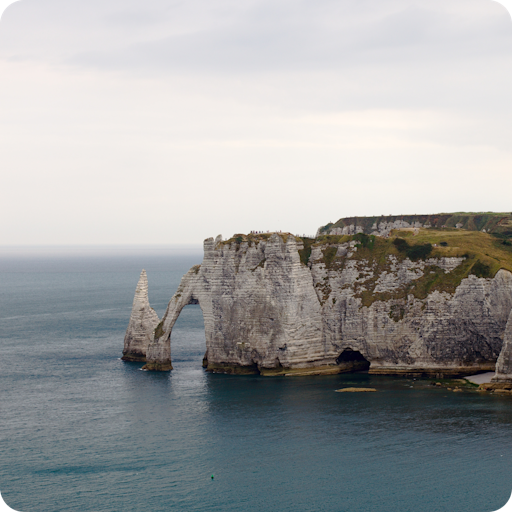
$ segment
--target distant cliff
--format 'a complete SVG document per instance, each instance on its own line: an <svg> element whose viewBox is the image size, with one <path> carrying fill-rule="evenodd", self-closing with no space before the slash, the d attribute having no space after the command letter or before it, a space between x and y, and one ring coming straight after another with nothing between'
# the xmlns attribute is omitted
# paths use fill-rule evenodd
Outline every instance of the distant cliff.
<svg viewBox="0 0 512 512"><path fill-rule="evenodd" d="M260 373L265 375L334 373L364 369L374 373L430 375L461 375L494 369L498 358L499 378L504 382L512 379L512 244L505 233L499 238L481 230L441 227L406 226L379 236L363 233L320 235L314 240L281 233L248 235L236 235L226 242L220 237L205 240L203 263L192 268L183 278L161 321L148 306L145 283L139 286L126 338L123 359L146 360L145 369L168 370L172 368L170 346L172 328L182 308L190 303L199 303L204 316L206 343L205 365L208 370L232 373ZM368 232L376 222L367 219L360 223ZM494 226L506 231L506 223L500 219Z"/></svg>
<svg viewBox="0 0 512 512"><path fill-rule="evenodd" d="M437 229L452 228L491 233L498 237L512 238L512 212L496 213L492 212L470 213L461 212L452 214L416 215L405 215L370 217L352 217L339 219L336 223L329 223L319 228L317 235L328 234L338 235L363 233L381 236L388 236L391 230L407 228L432 228Z"/></svg>

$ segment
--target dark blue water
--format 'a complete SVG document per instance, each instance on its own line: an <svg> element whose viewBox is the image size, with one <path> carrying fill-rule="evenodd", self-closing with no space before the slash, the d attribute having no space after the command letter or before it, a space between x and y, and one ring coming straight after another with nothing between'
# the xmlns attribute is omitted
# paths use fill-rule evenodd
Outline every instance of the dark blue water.
<svg viewBox="0 0 512 512"><path fill-rule="evenodd" d="M202 312L198 306L185 307L172 334L173 373L140 372L141 364L119 361L134 291L142 266L148 270L151 302L160 316L184 272L201 260L201 256L161 251L157 254L140 252L127 254L0 257L1 409L0 434L0 490L7 504L22 512L89 511L286 511L481 512L499 509L508 499L512 486L512 398L472 393L454 393L429 387L423 381L358 374L337 376L282 378L242 377L206 374L201 367L205 346ZM358 394L334 393L335 388L359 384L378 388L378 393Z"/></svg>

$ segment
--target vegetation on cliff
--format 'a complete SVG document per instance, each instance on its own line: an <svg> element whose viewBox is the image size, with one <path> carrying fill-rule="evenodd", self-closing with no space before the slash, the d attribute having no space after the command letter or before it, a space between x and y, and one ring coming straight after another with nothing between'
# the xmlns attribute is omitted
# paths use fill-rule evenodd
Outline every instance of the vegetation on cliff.
<svg viewBox="0 0 512 512"><path fill-rule="evenodd" d="M386 238L360 233L356 235L320 235L312 245L321 245L324 256L323 262L329 271L342 271L348 260L358 260L366 268L371 270L372 276L366 278L362 275L356 286L358 296L362 299L363 305L368 306L378 300L393 300L405 299L411 294L420 299L426 298L429 293L436 291L453 293L462 280L472 274L478 277L493 278L500 269L512 270L512 244L509 240L500 238L484 232L445 228L440 230L426 229L394 231ZM392 272L393 262L400 262L408 258L412 261L425 261L423 275L406 285L395 291L382 293L375 292L377 281L384 272ZM450 272L446 272L440 267L432 263L436 258L463 258L463 262ZM336 247L355 240L357 251L350 255L336 257ZM397 309L397 319L401 314Z"/></svg>
<svg viewBox="0 0 512 512"><path fill-rule="evenodd" d="M329 273L341 273L350 260L359 262L361 270L360 277L354 287L364 306L368 306L378 300L396 300L402 303L410 294L422 300L435 291L453 294L463 279L471 275L482 278L493 278L501 268L512 272L512 214L480 213L457 213L452 214L351 218L341 219L335 224L329 224L321 228L319 236L315 238L296 237L301 264L309 266L313 247L321 247L321 261ZM425 262L421 267L421 276L391 292L376 292L378 280L385 273L393 273L393 267L407 259L413 262ZM370 234L376 223L402 220L412 225L419 223L432 227L394 229L385 237ZM234 244L237 251L244 242L250 246L269 239L273 233L252 233L248 235L238 234L221 243L228 245ZM327 234L333 227L342 227L351 224L361 226L365 232L349 235L335 235ZM448 272L435 263L442 258L461 258L462 262ZM399 320L403 316L399 303L393 310L395 319ZM332 288L326 280L324 297L326 301ZM352 246L352 250L338 252L338 248L345 245ZM285 243L291 233L278 233ZM257 266L263 267L265 262Z"/></svg>
<svg viewBox="0 0 512 512"><path fill-rule="evenodd" d="M351 217L339 219L336 223L329 223L319 228L319 234L327 234L336 228L343 228L352 225L362 229L363 233L370 234L375 230L375 227L382 223L393 223L399 221L406 222L412 226L418 223L423 227L429 227L434 229L453 228L457 228L472 231L483 231L494 234L496 236L506 238L512 238L512 213L478 212L480 213L468 212L458 212L456 213L447 213L428 215L404 215L365 217Z"/></svg>

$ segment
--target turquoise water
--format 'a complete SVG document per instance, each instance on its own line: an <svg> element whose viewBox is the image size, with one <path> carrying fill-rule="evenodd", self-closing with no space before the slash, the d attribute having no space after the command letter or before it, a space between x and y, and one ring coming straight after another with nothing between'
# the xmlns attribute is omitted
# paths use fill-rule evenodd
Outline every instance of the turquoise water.
<svg viewBox="0 0 512 512"><path fill-rule="evenodd" d="M0 256L1 413L0 432L0 490L7 504L22 512L89 511L231 511L252 510L307 511L479 512L497 510L508 500L512 487L512 398L453 392L428 387L424 381L359 374L316 377L277 378L245 377L206 374L201 367L205 346L202 312L198 306L185 307L173 332L173 373L140 372L141 364L119 361L134 291L142 266L148 270L151 301L160 316L184 272L201 260L201 255L171 252L149 253L123 253L56 256ZM353 384L378 388L378 393L358 394L334 393L335 389Z"/></svg>

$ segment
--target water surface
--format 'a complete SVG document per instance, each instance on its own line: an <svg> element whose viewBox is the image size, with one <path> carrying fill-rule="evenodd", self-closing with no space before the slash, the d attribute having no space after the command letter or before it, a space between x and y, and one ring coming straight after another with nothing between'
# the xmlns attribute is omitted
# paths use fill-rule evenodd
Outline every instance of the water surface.
<svg viewBox="0 0 512 512"><path fill-rule="evenodd" d="M202 260L199 253L129 251L111 254L94 253L21 257L3 254L0 258L1 413L0 432L0 489L7 504L22 512L91 511L204 511L277 510L284 511L481 512L499 509L508 499L512 486L512 398L470 393L452 393L426 385L425 381L360 374L314 377L274 378L206 374L201 367L205 346L203 319L199 306L185 307L172 333L173 373L140 372L142 364L119 361L137 279L142 266L148 271L150 300L160 316L186 270ZM378 388L378 393L334 393L335 389L352 385Z"/></svg>

